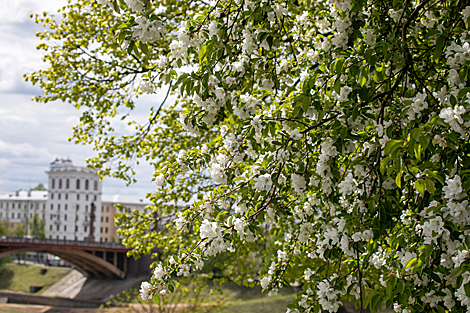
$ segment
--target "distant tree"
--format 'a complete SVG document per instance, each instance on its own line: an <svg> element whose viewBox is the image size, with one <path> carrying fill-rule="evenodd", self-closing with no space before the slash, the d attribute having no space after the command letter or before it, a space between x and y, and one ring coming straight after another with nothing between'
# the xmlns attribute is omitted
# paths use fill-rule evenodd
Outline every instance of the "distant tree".
<svg viewBox="0 0 470 313"><path fill-rule="evenodd" d="M41 183L39 183L36 187L32 188L30 188L30 191L46 191L46 190L45 186Z"/></svg>
<svg viewBox="0 0 470 313"><path fill-rule="evenodd" d="M26 234L25 228L25 224L24 223L20 223L16 225L10 234L11 236L16 237L24 237Z"/></svg>
<svg viewBox="0 0 470 313"><path fill-rule="evenodd" d="M7 236L8 234L8 221L4 221L0 220L0 236Z"/></svg>
<svg viewBox="0 0 470 313"><path fill-rule="evenodd" d="M45 238L45 221L42 219L36 214L35 214L32 219L30 224L29 225L31 237L32 236L36 238Z"/></svg>

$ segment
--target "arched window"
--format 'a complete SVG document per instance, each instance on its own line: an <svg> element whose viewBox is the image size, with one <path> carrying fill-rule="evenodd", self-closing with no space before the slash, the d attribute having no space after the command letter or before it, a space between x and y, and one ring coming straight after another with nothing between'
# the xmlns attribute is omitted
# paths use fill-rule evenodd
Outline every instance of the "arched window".
<svg viewBox="0 0 470 313"><path fill-rule="evenodd" d="M78 178L76 181L76 189L79 190L80 188L80 181Z"/></svg>
<svg viewBox="0 0 470 313"><path fill-rule="evenodd" d="M87 180L85 180L85 190L88 190L89 186L89 181Z"/></svg>
<svg viewBox="0 0 470 313"><path fill-rule="evenodd" d="M52 185L51 189L54 189L55 187L55 179L52 179L51 185Z"/></svg>

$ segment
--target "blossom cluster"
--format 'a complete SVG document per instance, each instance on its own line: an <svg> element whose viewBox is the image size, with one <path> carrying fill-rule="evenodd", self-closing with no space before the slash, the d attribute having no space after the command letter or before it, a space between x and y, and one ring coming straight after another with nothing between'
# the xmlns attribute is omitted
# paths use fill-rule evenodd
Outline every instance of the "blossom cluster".
<svg viewBox="0 0 470 313"><path fill-rule="evenodd" d="M469 246L470 242L469 167L470 88L467 84L470 67L470 34L468 30L469 6L463 12L439 5L413 3L413 9L399 2L386 9L356 1L319 1L302 11L291 3L276 1L216 1L201 10L205 13L179 22L172 32L164 34L164 26L160 20L145 17L142 1L125 1L137 13L129 39L146 43L169 37L168 55L160 56L155 67L158 73L141 84L141 92L156 93L156 82L170 77L177 82L173 89L182 104L179 124L189 138L206 139L187 152L175 151L179 161L169 164L156 174L155 181L163 190L185 175L201 175L211 187L203 188L190 208L176 213L175 227L185 235L194 229L198 240L181 255L159 264L154 271L155 284L142 283L141 294L144 300L157 293L164 294L172 272L185 276L200 268L204 261L221 254L235 253L254 243L280 236L277 251L265 271L259 271L261 287L274 293L288 283L301 282L305 287L289 312L323 310L335 313L347 298L357 300L361 307L389 302L396 312L409 312L435 308L457 311L470 310L470 299L466 292L470 278ZM390 29L400 29L400 39ZM460 25L458 30L449 26L451 22Z"/></svg>

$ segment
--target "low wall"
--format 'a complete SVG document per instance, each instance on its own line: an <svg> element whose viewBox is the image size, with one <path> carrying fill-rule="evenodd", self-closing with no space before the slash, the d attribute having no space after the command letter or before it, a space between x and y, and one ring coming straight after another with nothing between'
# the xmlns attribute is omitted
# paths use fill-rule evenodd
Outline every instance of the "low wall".
<svg viewBox="0 0 470 313"><path fill-rule="evenodd" d="M80 308L95 308L99 307L103 303L95 301L87 301L70 299L66 298L48 297L29 294L25 293L21 293L6 291L0 291L0 298L4 299L8 299L6 303L29 304L44 305L57 307Z"/></svg>

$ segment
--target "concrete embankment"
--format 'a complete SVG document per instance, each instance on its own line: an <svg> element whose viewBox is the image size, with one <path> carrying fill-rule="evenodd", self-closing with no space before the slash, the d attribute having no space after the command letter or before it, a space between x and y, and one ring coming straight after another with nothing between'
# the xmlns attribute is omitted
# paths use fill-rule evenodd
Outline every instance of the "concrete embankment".
<svg viewBox="0 0 470 313"><path fill-rule="evenodd" d="M74 270L51 287L42 294L43 296L68 298L76 300L87 301L97 301L103 303L109 301L111 295L116 295L128 289L138 282L144 279L148 279L148 277L129 277L123 280L118 280L90 278L85 277L78 271Z"/></svg>
<svg viewBox="0 0 470 313"><path fill-rule="evenodd" d="M143 279L136 277L131 277L123 280L119 280L88 278L74 269L73 271L42 293L42 296L22 292L8 291L4 291L0 290L0 303L9 303L42 305L54 307L79 308L97 308L101 305L109 301L112 295L116 295L128 289L133 285Z"/></svg>

